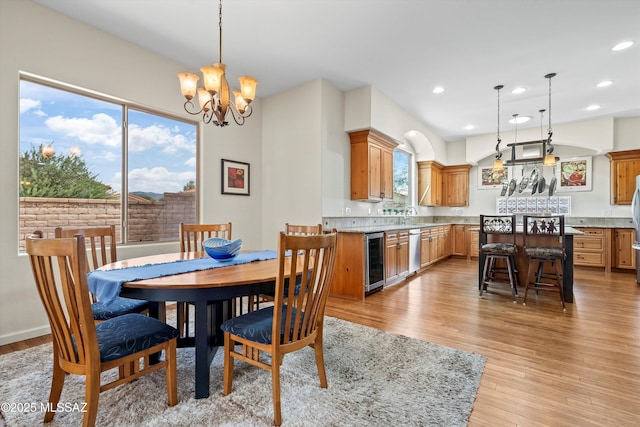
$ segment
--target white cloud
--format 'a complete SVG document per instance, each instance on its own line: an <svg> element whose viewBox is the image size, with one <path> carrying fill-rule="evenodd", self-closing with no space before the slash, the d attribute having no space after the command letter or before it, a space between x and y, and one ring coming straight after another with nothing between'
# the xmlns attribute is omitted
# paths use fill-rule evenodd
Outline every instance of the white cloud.
<svg viewBox="0 0 640 427"><path fill-rule="evenodd" d="M26 98L21 98L20 101L20 114L22 114L31 110L35 110L33 111L40 114L44 114L41 110L41 102L37 100Z"/></svg>
<svg viewBox="0 0 640 427"><path fill-rule="evenodd" d="M175 173L169 171L163 167L156 167L152 168L143 168L131 170L128 175L129 189L130 192L138 191L155 192L159 193L170 192L179 192L183 190L185 184L191 180L195 180L195 171L191 171Z"/></svg>
<svg viewBox="0 0 640 427"><path fill-rule="evenodd" d="M141 127L135 124L129 126L129 151L145 151L150 149L161 150L166 154L175 155L181 155L184 153L195 153L195 144L185 139L184 135L179 134L175 135L172 130L166 127L158 126L154 125L146 127ZM180 131L176 127L173 131Z"/></svg>
<svg viewBox="0 0 640 427"><path fill-rule="evenodd" d="M72 137L89 144L102 144L111 147L117 147L121 145L121 132L120 127L116 121L108 115L103 113L98 113L89 118L68 118L61 116L51 117L44 122L52 131L59 133L67 137Z"/></svg>

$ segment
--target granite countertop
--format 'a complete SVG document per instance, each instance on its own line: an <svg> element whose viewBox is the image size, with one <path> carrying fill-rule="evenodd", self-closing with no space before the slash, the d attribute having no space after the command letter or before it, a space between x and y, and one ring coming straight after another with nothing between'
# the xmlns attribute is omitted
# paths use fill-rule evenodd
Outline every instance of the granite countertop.
<svg viewBox="0 0 640 427"><path fill-rule="evenodd" d="M404 230L417 229L429 227L451 225L443 223L419 223L417 224L407 224L385 225L379 225L365 226L349 228L337 229L338 232L349 233L367 233L382 232L400 230Z"/></svg>

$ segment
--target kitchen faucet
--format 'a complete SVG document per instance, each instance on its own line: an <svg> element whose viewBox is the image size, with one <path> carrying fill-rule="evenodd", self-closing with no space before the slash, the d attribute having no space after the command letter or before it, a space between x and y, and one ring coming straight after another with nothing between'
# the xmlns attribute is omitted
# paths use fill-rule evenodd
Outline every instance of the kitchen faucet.
<svg viewBox="0 0 640 427"><path fill-rule="evenodd" d="M410 216L413 216L418 214L416 208L412 206L406 206L404 210L403 219L403 223L406 224L408 223L408 220Z"/></svg>

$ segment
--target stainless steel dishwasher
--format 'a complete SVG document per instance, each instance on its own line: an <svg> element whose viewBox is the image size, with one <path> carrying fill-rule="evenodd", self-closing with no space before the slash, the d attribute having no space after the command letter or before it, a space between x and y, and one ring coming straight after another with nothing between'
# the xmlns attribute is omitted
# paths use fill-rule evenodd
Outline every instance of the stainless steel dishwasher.
<svg viewBox="0 0 640 427"><path fill-rule="evenodd" d="M420 237L421 233L421 229L411 229L409 232L409 274L413 274L420 269L421 259Z"/></svg>

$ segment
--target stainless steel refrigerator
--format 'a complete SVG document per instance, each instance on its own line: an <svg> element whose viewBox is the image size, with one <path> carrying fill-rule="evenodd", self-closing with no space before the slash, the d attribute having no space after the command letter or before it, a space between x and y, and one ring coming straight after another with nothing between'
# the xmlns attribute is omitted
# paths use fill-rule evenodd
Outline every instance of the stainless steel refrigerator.
<svg viewBox="0 0 640 427"><path fill-rule="evenodd" d="M636 280L640 285L640 174L636 178L636 187L632 201L632 216L635 228L636 233L635 242L633 246L636 251L636 266L637 276Z"/></svg>

